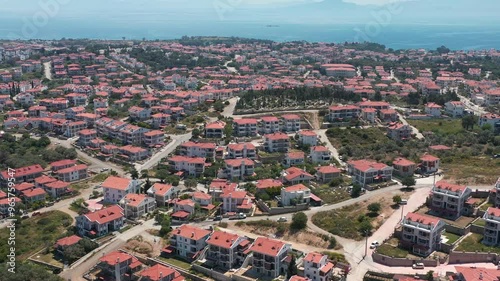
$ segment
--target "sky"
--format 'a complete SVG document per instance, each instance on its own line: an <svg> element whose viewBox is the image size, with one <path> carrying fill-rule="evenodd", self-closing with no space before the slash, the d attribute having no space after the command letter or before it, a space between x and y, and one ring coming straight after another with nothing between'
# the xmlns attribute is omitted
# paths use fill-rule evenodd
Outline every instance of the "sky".
<svg viewBox="0 0 500 281"><path fill-rule="evenodd" d="M100 21L104 23L128 23L133 20L137 23L172 22L253 22L275 24L297 23L322 24L338 24L361 23L381 17L390 15L390 24L467 24L500 23L498 12L500 8L500 1L496 0L315 0L84 0L0 0L0 18L19 19L31 19L38 16L40 20L44 20L43 13L51 18L80 21L83 25L87 21Z"/></svg>

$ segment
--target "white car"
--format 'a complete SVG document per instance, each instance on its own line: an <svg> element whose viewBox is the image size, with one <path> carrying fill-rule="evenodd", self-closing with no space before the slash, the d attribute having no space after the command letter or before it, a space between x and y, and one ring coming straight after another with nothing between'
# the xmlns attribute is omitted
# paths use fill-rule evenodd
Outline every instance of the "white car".
<svg viewBox="0 0 500 281"><path fill-rule="evenodd" d="M276 221L279 222L286 222L287 220L287 218L285 217L281 217Z"/></svg>
<svg viewBox="0 0 500 281"><path fill-rule="evenodd" d="M424 267L425 267L423 263L415 263L417 264L413 264L412 267L414 269L424 269Z"/></svg>
<svg viewBox="0 0 500 281"><path fill-rule="evenodd" d="M370 246L370 249L374 249L378 247L379 245L380 247L380 243L377 241L373 241Z"/></svg>

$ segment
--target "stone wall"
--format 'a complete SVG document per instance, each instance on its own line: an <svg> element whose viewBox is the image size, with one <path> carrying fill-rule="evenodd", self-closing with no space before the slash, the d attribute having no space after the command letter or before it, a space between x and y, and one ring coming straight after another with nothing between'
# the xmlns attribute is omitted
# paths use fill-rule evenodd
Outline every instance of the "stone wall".
<svg viewBox="0 0 500 281"><path fill-rule="evenodd" d="M380 253L374 252L373 251L372 257L374 261L374 262L388 266L397 267L411 267L413 264L418 263L422 263L427 267L435 267L439 265L439 263L437 260L419 259L396 258L391 257L379 254Z"/></svg>
<svg viewBox="0 0 500 281"><path fill-rule="evenodd" d="M449 257L449 264L472 263L495 262L497 262L499 258L497 254L493 253L481 253L467 252L451 251Z"/></svg>

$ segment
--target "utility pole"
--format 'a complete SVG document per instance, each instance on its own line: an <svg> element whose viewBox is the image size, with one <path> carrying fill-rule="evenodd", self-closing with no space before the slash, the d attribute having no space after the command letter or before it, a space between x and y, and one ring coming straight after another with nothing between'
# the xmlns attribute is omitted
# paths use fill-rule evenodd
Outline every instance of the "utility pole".
<svg viewBox="0 0 500 281"><path fill-rule="evenodd" d="M403 215L404 205L400 205L402 206L401 213L401 217L400 221L402 221L403 217Z"/></svg>
<svg viewBox="0 0 500 281"><path fill-rule="evenodd" d="M365 231L365 253L363 257L363 259L367 256L368 242L368 231Z"/></svg>

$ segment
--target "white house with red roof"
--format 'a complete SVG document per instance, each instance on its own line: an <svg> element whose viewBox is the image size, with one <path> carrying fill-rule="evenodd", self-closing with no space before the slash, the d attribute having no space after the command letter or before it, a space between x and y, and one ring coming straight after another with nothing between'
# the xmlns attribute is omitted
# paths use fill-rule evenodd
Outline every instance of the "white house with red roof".
<svg viewBox="0 0 500 281"><path fill-rule="evenodd" d="M151 116L151 109L149 108L144 108L136 106L133 106L128 109L129 117L133 120L146 120L150 118Z"/></svg>
<svg viewBox="0 0 500 281"><path fill-rule="evenodd" d="M393 164L394 172L398 175L404 177L413 176L417 166L416 163L413 162L405 158L401 157L398 157L394 159Z"/></svg>
<svg viewBox="0 0 500 281"><path fill-rule="evenodd" d="M4 217L10 214L9 208L11 208L11 202L18 203L22 202L21 201L21 199L17 197L12 197L15 199L6 198L0 199L0 215L4 216Z"/></svg>
<svg viewBox="0 0 500 281"><path fill-rule="evenodd" d="M33 182L35 178L40 177L44 169L38 164L34 164L36 165L27 166L15 169L9 170L5 170L0 173L0 178L2 185L2 186L6 186L7 183L9 178L14 178L16 183L29 182Z"/></svg>
<svg viewBox="0 0 500 281"><path fill-rule="evenodd" d="M152 130L148 132L143 133L145 134L144 135L143 141L145 145L149 147L160 146L164 144L165 137L165 133L163 131L157 130Z"/></svg>
<svg viewBox="0 0 500 281"><path fill-rule="evenodd" d="M77 161L72 159L63 159L65 160L61 160L54 162L50 163L51 171L53 172L70 167L76 165Z"/></svg>
<svg viewBox="0 0 500 281"><path fill-rule="evenodd" d="M281 178L284 183L291 184L308 183L315 178L313 176L307 172L302 169L295 167L291 167L281 172Z"/></svg>
<svg viewBox="0 0 500 281"><path fill-rule="evenodd" d="M301 127L301 118L299 115L295 114L286 114L281 116L282 121L281 124L281 130L285 132L296 132L300 131Z"/></svg>
<svg viewBox="0 0 500 281"><path fill-rule="evenodd" d="M464 185L452 184L444 180L436 182L431 191L430 200L431 198L430 208L439 215L442 216L454 218L459 218L465 210L464 206L467 200L471 195L471 189Z"/></svg>
<svg viewBox="0 0 500 281"><path fill-rule="evenodd" d="M283 206L288 206L300 204L308 204L310 201L311 193L310 189L302 184L298 184L291 186L287 187L283 187L281 190L281 202Z"/></svg>
<svg viewBox="0 0 500 281"><path fill-rule="evenodd" d="M445 223L441 220L437 218L410 212L404 218L401 223L402 229L401 243L402 247L411 249L414 254L421 256L428 256L434 251L440 249L441 241L442 241L441 236L445 227Z"/></svg>
<svg viewBox="0 0 500 281"><path fill-rule="evenodd" d="M111 232L120 230L123 226L125 219L124 210L120 206L116 205L111 206L94 212L90 212L86 214L76 217L76 225L77 231L80 236L99 237L107 234Z"/></svg>
<svg viewBox="0 0 500 281"><path fill-rule="evenodd" d="M227 158L232 159L243 158L256 159L257 157L257 150L255 146L251 143L249 142L247 143L232 143L227 145Z"/></svg>
<svg viewBox="0 0 500 281"><path fill-rule="evenodd" d="M285 157L283 161L283 165L286 167L294 166L299 165L303 165L305 162L305 153L302 151L294 151L286 153Z"/></svg>
<svg viewBox="0 0 500 281"><path fill-rule="evenodd" d="M130 162L140 161L141 160L146 159L149 155L149 151L146 149L141 147L130 145L124 145L126 146L118 147L118 151L120 154L120 156Z"/></svg>
<svg viewBox="0 0 500 281"><path fill-rule="evenodd" d="M430 115L434 117L439 117L441 116L441 112L442 106L439 105L435 103L430 102L425 105L425 110L424 108L425 113Z"/></svg>
<svg viewBox="0 0 500 281"><path fill-rule="evenodd" d="M122 280L128 280L132 274L136 273L142 270L143 264L135 257L127 253L119 251L115 251L105 255L100 258L98 263L96 266L101 270L101 274L105 276L111 276L111 280L121 281Z"/></svg>
<svg viewBox="0 0 500 281"><path fill-rule="evenodd" d="M445 112L454 118L461 117L464 115L465 109L465 105L460 101L449 101L445 103Z"/></svg>
<svg viewBox="0 0 500 281"><path fill-rule="evenodd" d="M69 182L65 182L58 180L56 180L52 182L49 182L43 185L43 189L53 198L58 198L70 192L69 186Z"/></svg>
<svg viewBox="0 0 500 281"><path fill-rule="evenodd" d="M429 154L426 154L421 157L420 158L421 162L419 166L421 173L433 173L438 171L440 166L440 160L439 158Z"/></svg>
<svg viewBox="0 0 500 281"><path fill-rule="evenodd" d="M191 199L185 199L183 200L178 200L174 202L174 214L172 214L172 217L176 218L180 218L184 219L185 217L184 216L180 216L180 214L185 214L187 212L188 216L194 214L196 202Z"/></svg>
<svg viewBox="0 0 500 281"><path fill-rule="evenodd" d="M272 133L274 134L270 134L264 135L264 149L268 152L272 153L277 152L286 152L289 150L290 144L290 140L288 135L284 133Z"/></svg>
<svg viewBox="0 0 500 281"><path fill-rule="evenodd" d="M316 175L315 173L316 180L322 183L327 183L332 181L332 180L336 178L340 178L341 174L341 170L334 166L330 165L328 166L324 166L316 167Z"/></svg>
<svg viewBox="0 0 500 281"><path fill-rule="evenodd" d="M58 179L63 181L66 182L71 182L80 180L84 179L88 177L88 166L84 164L78 164L80 165L76 165L61 169L56 172Z"/></svg>
<svg viewBox="0 0 500 281"><path fill-rule="evenodd" d="M214 143L208 143L202 142L198 143L190 141L189 141L180 145L179 152L180 155L190 157L199 157L204 158L215 159L217 145Z"/></svg>
<svg viewBox="0 0 500 281"><path fill-rule="evenodd" d="M155 199L144 194L139 194L131 193L126 195L120 200L119 205L123 208L125 217L132 219L136 219L141 217L146 214L150 213L154 211L156 207L156 203Z"/></svg>
<svg viewBox="0 0 500 281"><path fill-rule="evenodd" d="M275 133L280 131L280 120L275 116L267 116L261 118L259 131L263 134L268 134Z"/></svg>
<svg viewBox="0 0 500 281"><path fill-rule="evenodd" d="M172 231L172 234L170 238L170 245L167 249L182 257L192 260L196 259L200 252L205 248L207 244L207 240L212 232L204 229L189 225L185 225L185 224Z"/></svg>
<svg viewBox="0 0 500 281"><path fill-rule="evenodd" d="M81 146L89 146L92 140L97 138L97 131L92 129L85 129L80 131L79 131L77 135L79 136L78 143Z"/></svg>
<svg viewBox="0 0 500 281"><path fill-rule="evenodd" d="M76 245L82 238L76 235L70 235L72 236L65 237L58 240L56 242L53 247L54 247L55 250L62 254L65 249L70 246Z"/></svg>
<svg viewBox="0 0 500 281"><path fill-rule="evenodd" d="M500 130L500 114L488 113L486 114L481 115L478 121L479 126L481 127L487 124L488 124L492 127L490 128L496 132L499 132Z"/></svg>
<svg viewBox="0 0 500 281"><path fill-rule="evenodd" d="M109 203L117 203L124 197L128 194L133 193L137 193L138 190L140 190L140 182L137 180L130 179L114 176L110 176L100 185L103 189L104 197L104 202Z"/></svg>
<svg viewBox="0 0 500 281"><path fill-rule="evenodd" d="M348 162L348 173L352 175L353 183L357 183L363 187L370 184L379 182L384 181L388 181L392 180L392 176L393 168L382 163L370 160L352 160Z"/></svg>
<svg viewBox="0 0 500 281"><path fill-rule="evenodd" d="M394 122L390 123L387 127L387 136L392 139L395 140L406 140L411 139L411 138L413 131L410 125Z"/></svg>
<svg viewBox="0 0 500 281"><path fill-rule="evenodd" d="M493 246L500 244L500 209L493 207L489 207L485 213L484 212L483 218L486 222L484 232L483 234L484 236L482 243L486 245Z"/></svg>
<svg viewBox="0 0 500 281"><path fill-rule="evenodd" d="M21 197L23 198L23 201L29 205L39 201L45 201L47 194L45 190L41 188L32 188L34 189L29 189L22 191Z"/></svg>
<svg viewBox="0 0 500 281"><path fill-rule="evenodd" d="M323 146L312 146L310 149L310 153L309 155L312 163L315 164L320 164L329 163L331 160L331 153L329 149L327 147Z"/></svg>
<svg viewBox="0 0 500 281"><path fill-rule="evenodd" d="M307 130L303 130L298 133L299 138L298 141L298 142L303 145L312 146L316 146L318 143L318 139L319 141L318 135L313 131Z"/></svg>
<svg viewBox="0 0 500 281"><path fill-rule="evenodd" d="M337 105L329 107L329 113L327 117L327 118L330 122L349 121L349 120L358 118L361 114L361 109L359 106L353 105Z"/></svg>
<svg viewBox="0 0 500 281"><path fill-rule="evenodd" d="M234 234L222 231L214 231L210 237L207 240L208 247L205 258L213 262L217 265L227 270L240 267L247 256L249 247L252 245L248 238Z"/></svg>
<svg viewBox="0 0 500 281"><path fill-rule="evenodd" d="M208 138L223 138L224 136L224 129L226 125L226 123L222 121L218 120L207 124L205 126L205 137Z"/></svg>
<svg viewBox="0 0 500 281"><path fill-rule="evenodd" d="M213 199L218 201L221 200L221 195L229 191L236 191L238 187L238 183L231 182L226 179L214 179L210 184L208 193L212 196Z"/></svg>
<svg viewBox="0 0 500 281"><path fill-rule="evenodd" d="M235 119L233 122L233 130L234 128L233 134L238 137L247 137L256 136L257 134L257 127L258 121L257 119L249 118L245 118L241 119Z"/></svg>
<svg viewBox="0 0 500 281"><path fill-rule="evenodd" d="M154 198L157 204L157 206L163 206L167 205L169 201L177 197L178 192L178 188L170 184L165 184L156 182L147 191L148 195Z"/></svg>
<svg viewBox="0 0 500 281"><path fill-rule="evenodd" d="M227 191L221 194L222 204L222 209L223 213L236 212L246 213L250 213L253 208L253 204L251 199L248 195L246 191L240 190L234 191Z"/></svg>
<svg viewBox="0 0 500 281"><path fill-rule="evenodd" d="M157 264L145 269L138 273L141 281L184 281L185 279L179 272L172 268L161 264Z"/></svg>
<svg viewBox="0 0 500 281"><path fill-rule="evenodd" d="M279 275L286 274L286 270L285 261L287 257L289 252L292 250L291 245L278 240L271 239L266 237L258 237L254 242L250 248L250 250L253 254L252 264L252 268L254 268L257 273L267 277L273 278L277 278Z"/></svg>
<svg viewBox="0 0 500 281"><path fill-rule="evenodd" d="M292 275L288 281L310 281L311 279L296 275L293 275L293 277Z"/></svg>
<svg viewBox="0 0 500 281"><path fill-rule="evenodd" d="M225 178L232 180L237 179L242 180L254 174L254 161L250 159L246 158L241 158L239 159L228 159L224 160L225 165L224 174Z"/></svg>
<svg viewBox="0 0 500 281"><path fill-rule="evenodd" d="M323 281L329 281L332 275L334 264L328 260L328 256L317 252L309 252L303 260L304 273L304 277L308 280Z"/></svg>
<svg viewBox="0 0 500 281"><path fill-rule="evenodd" d="M375 123L375 119L377 115L377 110L374 108L363 108L361 111L361 117L362 119L371 123Z"/></svg>

